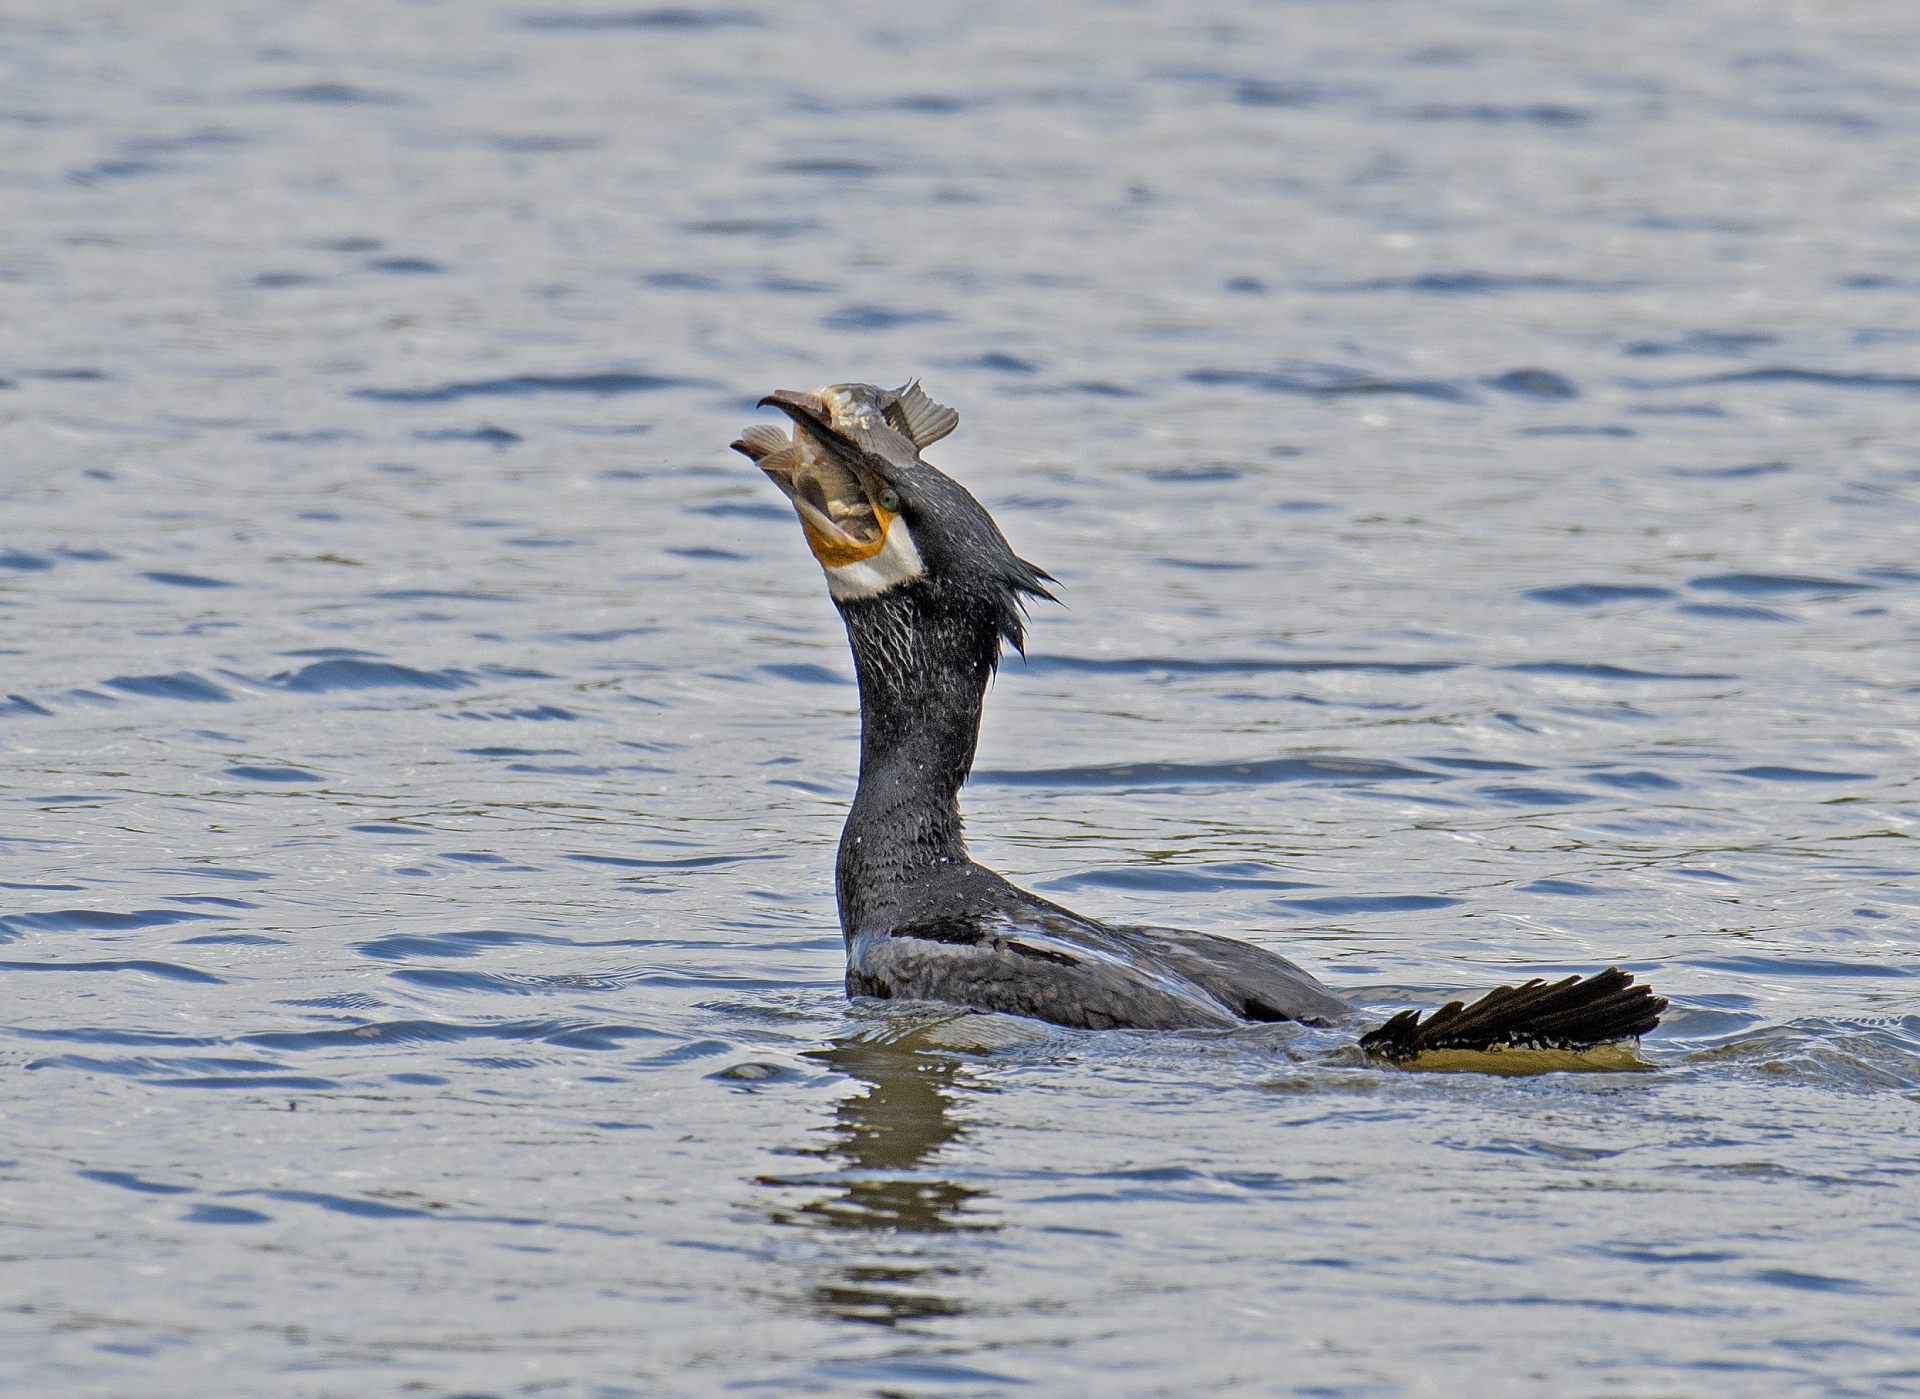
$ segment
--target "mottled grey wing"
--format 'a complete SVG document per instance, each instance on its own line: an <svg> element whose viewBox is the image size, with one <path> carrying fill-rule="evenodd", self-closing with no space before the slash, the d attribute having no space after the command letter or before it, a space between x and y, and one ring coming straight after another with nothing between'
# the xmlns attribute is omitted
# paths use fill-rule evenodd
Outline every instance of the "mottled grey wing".
<svg viewBox="0 0 1920 1399"><path fill-rule="evenodd" d="M960 919L944 920L937 926L856 935L849 949L848 994L933 1000L1035 1018L1075 1028L1225 1028L1238 1022L1173 977L1153 975L1107 952L1058 937L1043 925L993 918L973 926L974 941Z"/></svg>
<svg viewBox="0 0 1920 1399"><path fill-rule="evenodd" d="M1321 1025L1338 1023L1356 1014L1353 1006L1289 960L1263 948L1239 940L1186 930L1141 926L1112 928L1113 933L1134 943L1223 1004L1232 1013L1254 1021L1292 1020Z"/></svg>

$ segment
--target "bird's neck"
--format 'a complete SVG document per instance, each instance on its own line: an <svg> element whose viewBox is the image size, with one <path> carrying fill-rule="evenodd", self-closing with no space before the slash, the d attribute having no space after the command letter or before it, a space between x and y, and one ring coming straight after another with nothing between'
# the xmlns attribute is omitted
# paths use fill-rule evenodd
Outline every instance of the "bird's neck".
<svg viewBox="0 0 1920 1399"><path fill-rule="evenodd" d="M1000 640L989 618L922 578L870 598L840 603L854 656L861 698L862 730L859 787L842 835L838 865L838 901L845 934L893 925L910 905L913 885L968 861L957 797L974 759L985 687L992 671Z"/></svg>

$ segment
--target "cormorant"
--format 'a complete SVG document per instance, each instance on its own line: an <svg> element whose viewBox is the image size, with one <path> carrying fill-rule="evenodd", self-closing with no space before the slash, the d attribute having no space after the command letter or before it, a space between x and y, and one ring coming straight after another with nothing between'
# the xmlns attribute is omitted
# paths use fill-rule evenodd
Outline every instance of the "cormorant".
<svg viewBox="0 0 1920 1399"><path fill-rule="evenodd" d="M1025 599L1049 598L1050 575L1015 555L990 515L964 487L922 459L921 450L954 430L959 414L930 400L916 381L896 391L845 383L810 392L779 390L760 401L792 419L792 436L769 424L751 426L731 446L753 460L790 500L845 623L857 671L862 717L859 783L839 845L836 892L846 946L848 995L933 1000L1079 1027L1191 1028L1289 1020L1324 1026L1353 1020L1357 1010L1295 963L1260 947L1225 937L1161 927L1107 925L1026 892L968 857L957 798L974 760L984 692L1004 644L1023 650ZM1500 988L1469 1008L1455 1001L1425 1020L1407 1010L1361 1039L1368 1051L1406 1063L1427 1050L1581 1050L1631 1039L1656 1025L1666 1002L1611 967L1594 977Z"/></svg>

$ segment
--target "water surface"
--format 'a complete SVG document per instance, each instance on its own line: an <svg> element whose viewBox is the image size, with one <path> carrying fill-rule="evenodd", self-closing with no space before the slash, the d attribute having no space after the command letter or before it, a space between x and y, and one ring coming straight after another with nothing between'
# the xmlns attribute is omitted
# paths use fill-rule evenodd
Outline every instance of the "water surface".
<svg viewBox="0 0 1920 1399"><path fill-rule="evenodd" d="M1920 1391L1915 1267L1920 1008L1913 780L1920 701L1920 389L1914 189L1920 24L1894 5L1398 4L704 7L340 3L267 9L28 5L0 23L0 471L0 835L5 1385L79 1395L1880 1395ZM976 855L1049 896L1109 919L1167 921L1279 947L1374 1012L1618 963L1674 1000L1644 1076L1414 1077L1367 1065L1337 1032L1081 1033L845 1001L830 868L855 769L858 712L843 634L787 506L727 443L770 389L917 376L964 421L933 453L1062 584L996 682L967 808Z"/></svg>

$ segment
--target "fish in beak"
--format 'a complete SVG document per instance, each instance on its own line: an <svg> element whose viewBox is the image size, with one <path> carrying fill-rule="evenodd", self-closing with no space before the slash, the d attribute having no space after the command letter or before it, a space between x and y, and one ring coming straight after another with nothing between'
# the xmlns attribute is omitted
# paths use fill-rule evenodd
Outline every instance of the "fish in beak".
<svg viewBox="0 0 1920 1399"><path fill-rule="evenodd" d="M765 406L776 406L789 413L795 423L791 437L773 425L754 424L731 446L756 462L793 505L813 555L828 570L873 558L885 548L887 533L897 514L881 505L879 496L893 497L889 487L871 491L855 465L857 458L832 430L832 412L820 394L781 390L760 401Z"/></svg>
<svg viewBox="0 0 1920 1399"><path fill-rule="evenodd" d="M835 385L814 392L779 390L759 402L782 410L792 422L791 435L764 423L749 428L730 445L756 463L794 507L811 551L826 572L831 594L840 602L870 596L921 575L922 565L909 528L901 518L901 497L885 473L891 462L918 462L916 427L929 443L951 431L959 415L928 400L916 383L894 392L865 385Z"/></svg>

